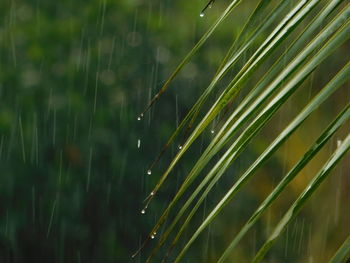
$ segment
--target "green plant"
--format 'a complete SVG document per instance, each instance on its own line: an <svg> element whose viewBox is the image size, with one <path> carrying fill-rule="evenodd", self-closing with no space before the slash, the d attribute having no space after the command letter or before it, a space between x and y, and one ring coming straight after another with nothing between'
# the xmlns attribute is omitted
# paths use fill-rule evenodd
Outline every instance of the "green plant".
<svg viewBox="0 0 350 263"><path fill-rule="evenodd" d="M197 211L217 183L254 139L277 113L279 109L285 105L319 67L332 57L341 54L341 48L348 43L350 36L350 3L340 0L323 1L319 0L283 1L279 2L260 0L228 51L211 82L173 134L163 149L161 155L172 144L177 136L185 129L185 135L191 130L187 138L151 193L146 200L146 209L176 165L191 146L215 120L219 119L214 136L187 176L174 197L162 214L146 240L145 244L154 237L179 201L189 189L193 189L162 233L147 261L151 262L154 256L167 241L178 226L165 257L166 258L177 244ZM220 213L232 199L257 172L306 120L314 112L338 90L346 84L350 77L350 62L328 75L328 82L315 96L308 99L305 107L287 125L243 173L203 220L178 253L175 262L179 262L196 239ZM217 261L224 262L242 238L285 189L286 187L315 156L341 127L345 127L350 115L350 106L349 101L340 113L333 116L327 127L294 166L280 181L235 236ZM268 250L280 236L285 228L295 217L350 148L350 134L347 128L345 138L300 195L290 207L256 255L252 262L260 262ZM175 70L160 91L151 101L148 107L152 106L167 89L175 77L224 20L244 1L234 0ZM331 262L342 262L350 250L347 240ZM223 89L217 99L212 102L210 97L223 79L229 82ZM275 60L267 69L263 68L264 62ZM237 104L233 104L242 92L244 97ZM197 180L204 172L205 176ZM183 224L178 223L184 218ZM207 103L209 108L204 110Z"/></svg>

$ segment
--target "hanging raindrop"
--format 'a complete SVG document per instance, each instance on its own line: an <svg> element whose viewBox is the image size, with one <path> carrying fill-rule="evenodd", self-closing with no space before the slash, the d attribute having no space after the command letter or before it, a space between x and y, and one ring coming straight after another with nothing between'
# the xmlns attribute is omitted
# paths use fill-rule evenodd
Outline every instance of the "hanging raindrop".
<svg viewBox="0 0 350 263"><path fill-rule="evenodd" d="M149 169L147 172L148 175L151 175L152 173L151 169L150 171Z"/></svg>
<svg viewBox="0 0 350 263"><path fill-rule="evenodd" d="M211 133L214 134L216 132L213 130L211 130Z"/></svg>
<svg viewBox="0 0 350 263"><path fill-rule="evenodd" d="M143 114L141 112L140 116L138 116L137 120L140 121L141 121L142 117L143 119Z"/></svg>
<svg viewBox="0 0 350 263"><path fill-rule="evenodd" d="M180 151L182 149L182 145L179 145L178 148Z"/></svg>
<svg viewBox="0 0 350 263"><path fill-rule="evenodd" d="M204 17L205 15L202 11L200 14L200 17Z"/></svg>
<svg viewBox="0 0 350 263"><path fill-rule="evenodd" d="M140 148L141 142L140 138L139 140L138 138L137 148Z"/></svg>
<svg viewBox="0 0 350 263"><path fill-rule="evenodd" d="M145 214L146 211L144 210L146 209L142 209L141 212L141 214Z"/></svg>
<svg viewBox="0 0 350 263"><path fill-rule="evenodd" d="M151 239L154 239L157 233L155 232L153 232L152 236L151 234Z"/></svg>

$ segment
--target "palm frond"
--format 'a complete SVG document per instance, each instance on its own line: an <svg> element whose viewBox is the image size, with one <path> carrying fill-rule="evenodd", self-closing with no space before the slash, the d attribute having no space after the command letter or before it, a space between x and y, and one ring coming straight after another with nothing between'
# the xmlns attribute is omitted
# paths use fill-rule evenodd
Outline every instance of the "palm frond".
<svg viewBox="0 0 350 263"><path fill-rule="evenodd" d="M256 263L261 261L261 260L266 253L271 247L280 235L285 228L290 222L291 220L295 218L307 201L318 188L323 181L329 176L330 172L343 157L350 148L350 134L349 134L327 162L321 169L317 175L313 179L303 192L293 204L288 211L287 211L270 236L258 252L252 262Z"/></svg>
<svg viewBox="0 0 350 263"><path fill-rule="evenodd" d="M212 80L161 151L161 155L186 126L194 127L146 200L146 209L177 164L192 145L214 120L242 92L247 93L226 118L181 185L177 192L155 224L146 241L151 240L158 231L190 186L194 188L161 235L147 261L149 263L175 231L175 235L170 244L165 260L176 245L196 213L216 184L251 142L270 121L315 70L338 50L350 37L350 3L337 10L346 0L325 1L317 0L301 0L296 3L292 1L280 1L269 13L270 1L259 1L236 39L232 44ZM286 127L254 162L243 173L202 221L177 255L175 262L179 262L193 243L204 230L263 165L304 122L315 111L350 79L350 63L347 63L307 104L304 108ZM284 190L286 187L315 156L350 117L350 104L348 104L338 116L334 116L333 120L315 142L278 184L256 210L234 238L221 256L218 262L224 262L241 239ZM290 208L255 257L254 262L259 262L290 222L298 213L339 161L344 157L350 146L350 135L349 135ZM179 71L193 56L218 26L233 10L242 1L232 1L229 6L178 67L152 101L150 105L165 91ZM203 113L204 117L198 118L209 97L222 79L229 76L229 72L244 54L255 46L256 50L246 60L215 101L210 105L209 110ZM266 61L273 57L277 57L272 65L253 86L249 84ZM195 181L211 163L210 171L203 175L198 185L192 186ZM349 247L346 241L335 258L340 258ZM317 8L321 8L316 17L310 17ZM301 23L305 23L304 29L296 32ZM286 50L280 52L283 44L287 46ZM176 228L182 218L184 222ZM220 157L212 164L215 156ZM271 25L276 26L269 32Z"/></svg>
<svg viewBox="0 0 350 263"><path fill-rule="evenodd" d="M332 258L330 261L330 263L340 263L347 259L346 258L350 251L350 235L344 242L337 252L336 253Z"/></svg>

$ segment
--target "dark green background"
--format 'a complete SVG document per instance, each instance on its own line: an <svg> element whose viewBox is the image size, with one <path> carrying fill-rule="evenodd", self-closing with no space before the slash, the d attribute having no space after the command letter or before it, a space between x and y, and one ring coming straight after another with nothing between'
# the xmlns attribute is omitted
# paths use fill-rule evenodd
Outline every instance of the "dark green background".
<svg viewBox="0 0 350 263"><path fill-rule="evenodd" d="M157 155L161 147L207 84L232 40L242 26L255 1L246 1L221 28L180 75L160 102L139 123L136 118L171 72L224 8L225 0L217 3L202 20L198 15L206 1L175 1L105 0L19 1L2 0L0 6L0 262L143 262L149 248L132 261L131 256L142 242L211 135L208 130L176 169L145 215L141 215L142 201L149 193L176 150L179 140L169 150L150 176L146 174L147 168ZM334 179L329 203L325 202L325 211L311 207L290 230L290 234L271 253L269 262L297 262L296 257L305 263L311 253L317 260L318 252L333 253L346 233L339 231L342 225L332 217L328 218L328 228L324 229L320 220L331 207L332 200L338 200L343 224L349 217L349 210L345 205L349 200L349 192L344 192L350 181L341 177L346 168ZM209 229L188 253L185 262L210 262L216 258L240 226L284 172L298 159L293 155L283 151L260 171L262 180L249 187ZM256 156L303 104L303 99L297 99L284 110L287 117L276 117L275 125L262 135L216 188L215 192L195 219L196 223L232 183L232 178ZM281 215L296 193L305 182L296 183L290 194L274 208L243 243L235 255L241 262L247 262L264 239L271 226ZM332 116L328 117L326 105L309 125L323 127ZM345 90L334 99L332 110L336 113L349 99L349 92ZM311 96L326 79L321 75L313 80L308 80L309 87L305 92ZM339 55L331 59L336 67L347 59ZM304 132L297 136L294 142L311 132ZM320 246L311 244L318 239L323 240ZM306 148L300 146L299 157ZM265 70L273 60L264 65Z"/></svg>

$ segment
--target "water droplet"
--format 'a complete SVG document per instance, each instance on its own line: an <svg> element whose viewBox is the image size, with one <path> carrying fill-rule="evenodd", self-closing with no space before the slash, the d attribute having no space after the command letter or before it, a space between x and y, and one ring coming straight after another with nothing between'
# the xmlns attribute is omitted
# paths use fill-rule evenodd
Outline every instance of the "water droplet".
<svg viewBox="0 0 350 263"><path fill-rule="evenodd" d="M145 214L146 213L145 209L142 209L141 212L141 214Z"/></svg>
<svg viewBox="0 0 350 263"><path fill-rule="evenodd" d="M179 145L178 148L179 149L181 150L182 149L182 145Z"/></svg>
<svg viewBox="0 0 350 263"><path fill-rule="evenodd" d="M152 173L151 169L150 171L149 169L147 172L148 175L151 175Z"/></svg>
<svg viewBox="0 0 350 263"><path fill-rule="evenodd" d="M151 239L154 239L157 233L155 232L153 232L152 236L151 234Z"/></svg>
<svg viewBox="0 0 350 263"><path fill-rule="evenodd" d="M213 130L211 130L211 133L214 134L216 132Z"/></svg>
<svg viewBox="0 0 350 263"><path fill-rule="evenodd" d="M137 120L140 121L141 121L142 117L143 119L143 114L141 112L140 116L138 116Z"/></svg>
<svg viewBox="0 0 350 263"><path fill-rule="evenodd" d="M154 196L155 193L153 192L152 191L150 195L153 196Z"/></svg>
<svg viewBox="0 0 350 263"><path fill-rule="evenodd" d="M140 148L141 142L141 140L139 138L138 141L137 147Z"/></svg>
<svg viewBox="0 0 350 263"><path fill-rule="evenodd" d="M202 12L200 13L200 17L204 17L205 14Z"/></svg>

